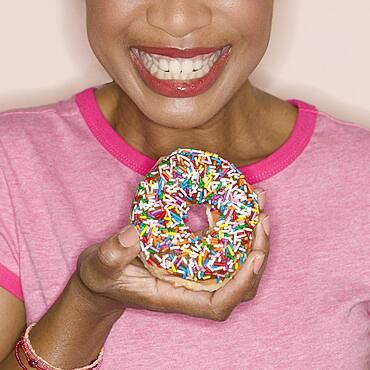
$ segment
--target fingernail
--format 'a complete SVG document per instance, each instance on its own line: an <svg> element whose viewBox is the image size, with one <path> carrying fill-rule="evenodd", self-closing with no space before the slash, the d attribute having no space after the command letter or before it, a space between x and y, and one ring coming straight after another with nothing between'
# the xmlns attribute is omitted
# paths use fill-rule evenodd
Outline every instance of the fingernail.
<svg viewBox="0 0 370 370"><path fill-rule="evenodd" d="M253 268L254 274L258 274L262 266L265 256L261 255L257 255L253 261Z"/></svg>
<svg viewBox="0 0 370 370"><path fill-rule="evenodd" d="M134 226L132 225L127 225L118 235L118 239L121 245L124 247L128 248L134 246L138 243L139 239L138 234Z"/></svg>
<svg viewBox="0 0 370 370"><path fill-rule="evenodd" d="M262 221L262 225L267 236L268 235L269 237L270 231L270 225L269 216L265 217Z"/></svg>

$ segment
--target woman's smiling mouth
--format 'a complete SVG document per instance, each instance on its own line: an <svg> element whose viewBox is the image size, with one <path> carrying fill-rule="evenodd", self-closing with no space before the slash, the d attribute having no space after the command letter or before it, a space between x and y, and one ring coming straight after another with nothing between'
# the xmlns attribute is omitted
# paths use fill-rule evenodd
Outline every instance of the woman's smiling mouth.
<svg viewBox="0 0 370 370"><path fill-rule="evenodd" d="M138 71L145 84L161 95L171 97L188 97L197 95L202 93L209 89L217 79L221 73L231 53L231 46L228 45L220 48L203 48L187 49L140 47L134 47L130 48L131 56Z"/></svg>

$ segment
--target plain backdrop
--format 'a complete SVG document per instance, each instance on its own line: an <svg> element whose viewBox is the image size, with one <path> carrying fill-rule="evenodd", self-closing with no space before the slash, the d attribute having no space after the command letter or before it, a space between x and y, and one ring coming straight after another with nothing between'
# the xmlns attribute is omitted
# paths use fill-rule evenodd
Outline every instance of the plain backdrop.
<svg viewBox="0 0 370 370"><path fill-rule="evenodd" d="M275 0L275 11L270 45L261 63L254 72L251 78L254 84L266 91L283 99L294 98L304 100L333 115L338 118L370 126L370 92L368 87L370 82L370 0L349 1L345 0ZM86 33L84 0L2 0L0 7L0 111L21 107L27 107L56 102L90 86L102 84L111 80L95 57L89 46Z"/></svg>

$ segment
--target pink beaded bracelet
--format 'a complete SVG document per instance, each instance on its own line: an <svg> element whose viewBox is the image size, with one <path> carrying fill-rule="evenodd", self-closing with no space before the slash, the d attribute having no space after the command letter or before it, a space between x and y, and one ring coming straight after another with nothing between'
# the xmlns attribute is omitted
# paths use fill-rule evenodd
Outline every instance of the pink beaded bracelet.
<svg viewBox="0 0 370 370"><path fill-rule="evenodd" d="M29 338L29 333L32 328L37 323L31 323L27 328L24 334L17 343L16 348L15 354L19 364L24 368L24 366L21 361L18 353L20 345L23 350L26 358L30 367L42 370L93 370L93 369L97 370L101 368L103 357L104 352L104 348L102 348L97 359L91 364L80 368L70 369L62 369L55 367L47 362L37 355L31 345Z"/></svg>

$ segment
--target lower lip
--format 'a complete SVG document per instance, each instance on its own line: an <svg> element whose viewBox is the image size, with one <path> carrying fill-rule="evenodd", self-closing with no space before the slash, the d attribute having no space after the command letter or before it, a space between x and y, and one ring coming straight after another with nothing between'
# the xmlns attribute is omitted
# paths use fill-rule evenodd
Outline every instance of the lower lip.
<svg viewBox="0 0 370 370"><path fill-rule="evenodd" d="M157 78L150 74L150 73L143 64L140 58L130 51L134 64L143 80L152 90L164 96L178 98L183 98L195 96L203 93L209 89L215 82L218 78L227 62L231 53L231 47L229 47L223 51L219 58L206 75L200 78L185 81L173 80L162 80Z"/></svg>

